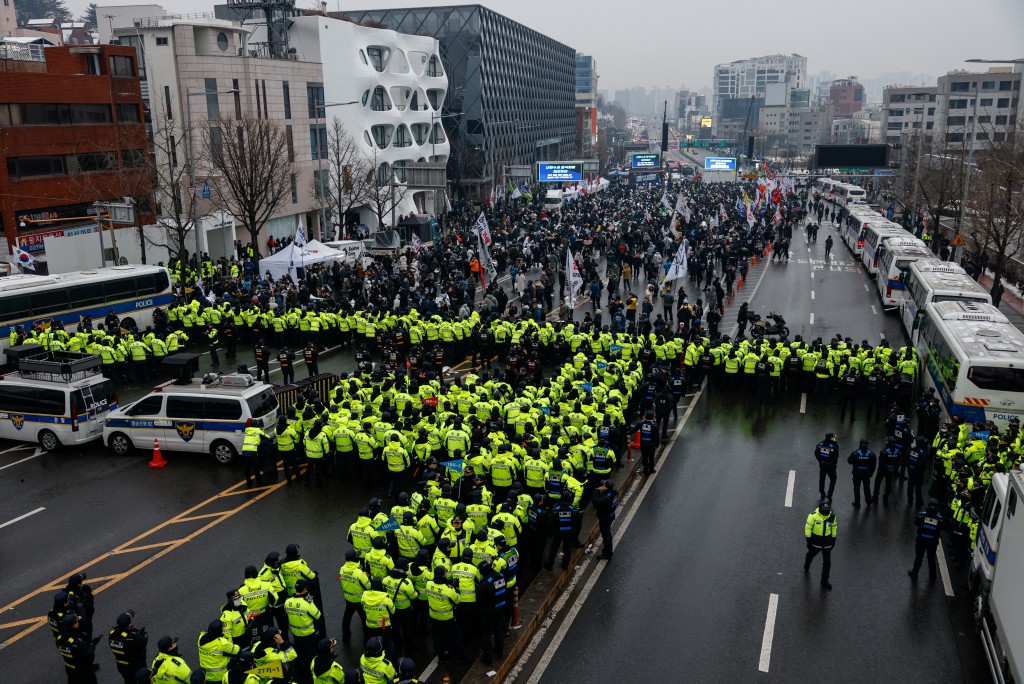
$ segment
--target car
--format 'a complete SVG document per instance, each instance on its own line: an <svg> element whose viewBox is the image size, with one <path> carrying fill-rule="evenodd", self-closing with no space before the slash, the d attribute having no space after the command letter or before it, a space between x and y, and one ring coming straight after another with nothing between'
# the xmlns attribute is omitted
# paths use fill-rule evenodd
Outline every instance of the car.
<svg viewBox="0 0 1024 684"><path fill-rule="evenodd" d="M252 426L261 427L270 432L277 422L279 407L276 395L269 384L256 381L250 374L209 374L202 378L171 381L158 386L142 398L109 413L103 431L103 443L118 455L128 455L136 448L150 448L158 439L162 450L211 454L218 463L225 465L232 463L241 451L246 427Z"/></svg>

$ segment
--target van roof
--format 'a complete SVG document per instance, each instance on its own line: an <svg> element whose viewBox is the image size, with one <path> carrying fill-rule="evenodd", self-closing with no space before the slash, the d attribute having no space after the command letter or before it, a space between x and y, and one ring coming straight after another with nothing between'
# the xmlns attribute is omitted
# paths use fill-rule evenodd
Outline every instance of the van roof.
<svg viewBox="0 0 1024 684"><path fill-rule="evenodd" d="M201 379L192 378L189 384L176 384L175 381L170 381L154 387L153 391L166 394L211 395L230 397L245 397L260 393L271 388L269 384L257 381L248 386L235 386L219 384L203 384Z"/></svg>
<svg viewBox="0 0 1024 684"><path fill-rule="evenodd" d="M84 378L73 380L69 382L63 381L52 381L35 378L30 378L22 377L17 371L0 375L0 389L6 384L16 384L20 386L37 386L56 389L66 388L79 389L99 384L103 382L108 382L107 378L101 374L97 374Z"/></svg>

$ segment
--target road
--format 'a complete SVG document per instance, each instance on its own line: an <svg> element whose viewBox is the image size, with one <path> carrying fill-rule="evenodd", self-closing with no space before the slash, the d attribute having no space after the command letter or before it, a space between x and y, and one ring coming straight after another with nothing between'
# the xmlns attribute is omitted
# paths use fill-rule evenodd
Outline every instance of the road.
<svg viewBox="0 0 1024 684"><path fill-rule="evenodd" d="M865 435L877 451L885 433L882 422L866 423L862 406L856 421L839 422L837 405L818 397L792 397L768 403L706 389L657 470L621 509L619 539L613 562L587 561L565 611L553 617L544 634L536 638L508 681L536 683L636 681L642 671L644 682L717 681L797 682L818 679L833 681L983 682L988 677L979 643L972 628L963 570L952 570L951 580L911 584L906 574L913 560L913 509L906 505L903 484L889 505L853 509L849 467L840 467L834 504L839 524L838 542L832 558L832 592L819 586L820 559L805 576L803 522L819 501L813 448L827 431L836 431L844 455ZM877 344L883 335L895 345L903 342L897 319L878 313L877 296L861 286L868 281L842 247L832 265L823 264L825 228L815 244L807 245L802 235L795 236L791 263L770 264L756 291L742 289L736 303L751 297L751 310L782 312L794 334L827 339L836 333Z"/></svg>

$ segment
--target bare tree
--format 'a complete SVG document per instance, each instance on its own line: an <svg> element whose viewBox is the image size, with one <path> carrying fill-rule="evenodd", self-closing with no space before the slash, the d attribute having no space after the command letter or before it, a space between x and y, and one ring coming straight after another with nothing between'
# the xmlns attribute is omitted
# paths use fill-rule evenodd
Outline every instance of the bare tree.
<svg viewBox="0 0 1024 684"><path fill-rule="evenodd" d="M971 240L978 259L987 258L987 265L993 272L994 287L1003 278L1010 260L1019 255L1024 244L1024 143L1024 125L1018 123L1014 131L1004 132L1001 140L996 140L995 130L987 131L989 146L977 154L979 168L972 177L969 188L970 192L963 231Z"/></svg>
<svg viewBox="0 0 1024 684"><path fill-rule="evenodd" d="M359 141L350 135L341 121L335 116L328 131L327 142L326 185L322 188L325 210L328 216L336 218L338 223L342 223L346 214L353 209L366 204L371 193L372 181L368 182L372 168L365 153L360 149ZM315 179L310 186L310 196L316 200L320 200L320 192Z"/></svg>
<svg viewBox="0 0 1024 684"><path fill-rule="evenodd" d="M379 228L383 229L391 223L390 219L397 207L405 197L407 190L407 186L398 182L393 168L389 163L379 161L376 147L370 158L367 172L364 177L366 182L366 202L377 219Z"/></svg>
<svg viewBox="0 0 1024 684"><path fill-rule="evenodd" d="M240 118L210 120L204 126L205 158L213 171L209 181L216 190L214 197L221 208L235 216L244 226L255 249L257 273L259 257L259 233L268 220L283 206L290 192L294 165L289 161L286 135L278 125L270 120L255 118L247 115Z"/></svg>
<svg viewBox="0 0 1024 684"><path fill-rule="evenodd" d="M952 143L932 139L931 152L921 159L919 176L915 179L923 201L922 212L927 215L937 244L940 233L940 220L945 215L956 215L959 209L963 188L963 173L967 150L963 143Z"/></svg>
<svg viewBox="0 0 1024 684"><path fill-rule="evenodd" d="M188 241L194 228L193 205L187 192L190 182L188 160L185 148L185 142L190 132L188 124L167 118L165 114L154 112L152 118L151 148L152 154L152 173L157 220L166 240L165 245L172 259L185 260L188 253Z"/></svg>

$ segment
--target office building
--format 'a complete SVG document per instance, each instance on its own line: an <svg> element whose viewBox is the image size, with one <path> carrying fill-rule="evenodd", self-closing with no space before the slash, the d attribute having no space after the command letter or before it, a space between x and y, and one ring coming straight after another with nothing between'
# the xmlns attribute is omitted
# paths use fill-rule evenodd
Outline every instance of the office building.
<svg viewBox="0 0 1024 684"><path fill-rule="evenodd" d="M47 47L32 44L0 43L0 69L3 73L0 93L0 222L7 245L4 255L15 245L38 256L45 265L45 238L98 232L95 202L121 202L124 195L147 196L148 184L142 175L148 154L140 84L134 48L104 45ZM144 203L136 208L142 221L152 221L152 210Z"/></svg>
<svg viewBox="0 0 1024 684"><path fill-rule="evenodd" d="M880 127L882 143L898 144L903 136L909 135L924 127L926 140L931 140L936 118L938 88L934 86L905 86L895 85L883 89Z"/></svg>
<svg viewBox="0 0 1024 684"><path fill-rule="evenodd" d="M959 144L973 139L976 149L982 149L991 142L1004 142L1012 136L1017 128L1018 118L1024 114L1020 97L1024 63L1011 66L994 66L984 72L952 71L937 79L937 106L935 124L935 140L940 143Z"/></svg>
<svg viewBox="0 0 1024 684"><path fill-rule="evenodd" d="M864 89L854 76L844 79L833 80L829 86L829 101L834 116L838 118L850 117L863 108L864 100Z"/></svg>
<svg viewBox="0 0 1024 684"><path fill-rule="evenodd" d="M721 113L722 101L730 99L748 100L752 97L765 97L769 89L769 84L781 83L786 84L788 89L805 87L807 71L807 58L797 54L788 55L777 54L735 61L730 63L716 65L714 70L713 87L714 111L719 118L724 118ZM767 104L775 105L770 98Z"/></svg>
<svg viewBox="0 0 1024 684"><path fill-rule="evenodd" d="M511 165L529 165L542 160L565 160L575 155L576 50L478 4L454 6L358 11L347 11L346 16L356 23L370 23L410 35L428 34L439 40L443 69L448 79L449 95L443 109L444 125L453 140L448 177L465 193L484 198L495 185L504 185L504 168Z"/></svg>
<svg viewBox="0 0 1024 684"><path fill-rule="evenodd" d="M597 71L595 58L589 55L577 53L576 58L576 106L592 107L596 106L599 77Z"/></svg>

